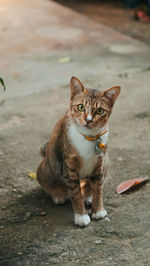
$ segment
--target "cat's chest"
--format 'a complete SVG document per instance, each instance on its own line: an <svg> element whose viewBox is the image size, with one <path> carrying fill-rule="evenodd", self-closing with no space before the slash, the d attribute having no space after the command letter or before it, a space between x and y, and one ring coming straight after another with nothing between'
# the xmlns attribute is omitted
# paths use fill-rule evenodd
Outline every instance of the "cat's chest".
<svg viewBox="0 0 150 266"><path fill-rule="evenodd" d="M92 173L98 161L98 157L95 152L95 141L88 141L73 127L75 126L71 126L69 129L69 137L71 140L72 144L76 149L81 158L82 166L79 173L80 177L80 178L84 178Z"/></svg>

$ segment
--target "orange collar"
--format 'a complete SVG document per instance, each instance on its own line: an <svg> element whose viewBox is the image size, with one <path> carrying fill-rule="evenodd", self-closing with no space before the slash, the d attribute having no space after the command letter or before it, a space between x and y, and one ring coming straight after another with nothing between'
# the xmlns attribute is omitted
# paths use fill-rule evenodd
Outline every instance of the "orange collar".
<svg viewBox="0 0 150 266"><path fill-rule="evenodd" d="M101 132L95 136L88 136L80 132L81 135L85 137L86 140L90 141L94 141L98 139L108 131L104 130L105 131Z"/></svg>

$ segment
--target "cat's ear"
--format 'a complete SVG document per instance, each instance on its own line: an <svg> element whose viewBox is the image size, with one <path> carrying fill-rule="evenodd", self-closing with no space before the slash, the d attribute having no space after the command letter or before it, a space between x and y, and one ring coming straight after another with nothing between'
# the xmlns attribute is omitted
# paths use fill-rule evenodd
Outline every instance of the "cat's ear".
<svg viewBox="0 0 150 266"><path fill-rule="evenodd" d="M108 99L109 99L111 106L112 108L117 98L120 93L121 87L119 86L115 86L111 88L103 92L102 91L103 96L104 96Z"/></svg>
<svg viewBox="0 0 150 266"><path fill-rule="evenodd" d="M71 95L71 99L73 99L73 98L77 93L82 92L86 92L86 89L85 88L79 79L73 76L70 81Z"/></svg>

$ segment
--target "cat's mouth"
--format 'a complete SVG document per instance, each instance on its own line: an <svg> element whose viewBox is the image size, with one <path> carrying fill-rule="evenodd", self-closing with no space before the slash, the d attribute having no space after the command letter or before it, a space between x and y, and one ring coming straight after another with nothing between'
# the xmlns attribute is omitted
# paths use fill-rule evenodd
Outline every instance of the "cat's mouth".
<svg viewBox="0 0 150 266"><path fill-rule="evenodd" d="M98 126L93 123L87 124L89 123L87 123L83 125L82 126L87 129L92 129L90 130L94 129L93 130L98 128L99 129L104 127L104 125L100 125L97 127Z"/></svg>
<svg viewBox="0 0 150 266"><path fill-rule="evenodd" d="M89 129L93 129L94 128L92 124L91 123L89 124L87 123L83 125L83 127Z"/></svg>
<svg viewBox="0 0 150 266"><path fill-rule="evenodd" d="M89 129L93 128L91 124L86 124L85 127Z"/></svg>

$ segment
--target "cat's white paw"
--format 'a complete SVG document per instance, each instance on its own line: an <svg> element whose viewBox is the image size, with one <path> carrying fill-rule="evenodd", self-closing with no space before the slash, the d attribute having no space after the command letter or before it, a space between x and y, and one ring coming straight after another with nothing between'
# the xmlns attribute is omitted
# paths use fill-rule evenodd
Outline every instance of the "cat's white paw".
<svg viewBox="0 0 150 266"><path fill-rule="evenodd" d="M53 196L52 198L54 203L57 204L64 204L66 200L65 199L64 197L55 197Z"/></svg>
<svg viewBox="0 0 150 266"><path fill-rule="evenodd" d="M83 226L87 226L90 222L90 218L88 214L84 214L82 215L75 213L74 216L74 222L76 225Z"/></svg>
<svg viewBox="0 0 150 266"><path fill-rule="evenodd" d="M91 217L94 219L101 219L105 217L106 215L107 217L107 211L106 210L102 210L95 213L92 213Z"/></svg>
<svg viewBox="0 0 150 266"><path fill-rule="evenodd" d="M86 198L85 202L87 206L91 205L92 203L92 196L90 196Z"/></svg>

